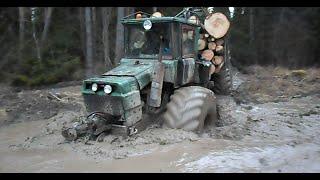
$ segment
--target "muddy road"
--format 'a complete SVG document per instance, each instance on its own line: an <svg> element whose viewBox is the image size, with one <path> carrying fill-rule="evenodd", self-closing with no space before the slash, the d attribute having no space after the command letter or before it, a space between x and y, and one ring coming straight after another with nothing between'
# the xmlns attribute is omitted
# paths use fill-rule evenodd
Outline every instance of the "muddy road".
<svg viewBox="0 0 320 180"><path fill-rule="evenodd" d="M34 90L21 90L11 87L1 86L0 93L0 172L320 172L320 81L319 70L312 71L311 76L284 70L271 71L265 68L265 73L258 67L254 67L244 74L235 71L234 96L218 96L219 112L220 117L215 126L206 127L205 132L200 136L191 132L180 130L162 128L159 124L154 124L142 132L126 139L114 136L106 136L102 142L89 141L85 142L80 139L75 142L66 142L61 135L61 128L68 123L75 121L85 115L85 111L80 92L80 86L76 85L61 87L56 87Z"/></svg>

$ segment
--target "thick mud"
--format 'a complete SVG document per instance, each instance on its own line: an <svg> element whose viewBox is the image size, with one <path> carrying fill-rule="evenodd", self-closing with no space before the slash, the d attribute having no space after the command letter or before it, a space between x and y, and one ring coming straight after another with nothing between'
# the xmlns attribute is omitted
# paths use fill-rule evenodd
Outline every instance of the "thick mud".
<svg viewBox="0 0 320 180"><path fill-rule="evenodd" d="M310 92L299 96L300 91L290 90L290 96L279 100L279 94L272 96L272 92L265 100L261 97L257 100L257 93L269 94L259 90L248 93L238 92L246 87L251 87L254 77L249 74L244 75L236 71L234 84L235 96L218 96L219 120L213 125L206 128L204 133L200 135L182 130L162 128L158 123L149 127L144 131L126 139L109 135L101 142L79 140L75 142L66 142L61 135L61 127L84 116L85 112L79 86L70 86L62 88L54 88L38 90L16 91L12 88L1 88L0 119L0 172L320 172L320 93L313 90L318 84L313 81L312 89L306 89L302 92Z"/></svg>

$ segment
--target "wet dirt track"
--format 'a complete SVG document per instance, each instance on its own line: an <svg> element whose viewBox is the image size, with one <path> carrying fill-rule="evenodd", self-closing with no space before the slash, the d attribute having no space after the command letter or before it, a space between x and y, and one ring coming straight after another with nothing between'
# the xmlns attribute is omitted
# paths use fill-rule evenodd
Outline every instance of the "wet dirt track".
<svg viewBox="0 0 320 180"><path fill-rule="evenodd" d="M107 136L102 143L94 142L87 144L80 142L66 143L60 133L61 127L66 123L71 121L84 114L84 110L79 91L80 86L53 89L59 94L62 100L57 100L48 95L49 89L34 91L22 91L18 97L13 91L11 99L19 102L26 97L45 104L51 104L50 112L54 112L48 117L42 116L38 105L18 104L1 101L0 119L5 120L0 129L0 172L320 172L320 93L314 93L309 95L287 98L283 101L278 101L237 103L231 96L219 96L220 116L219 127L208 127L203 135L199 136L194 133L171 129L165 129L156 124L134 136L127 139L123 139L113 136ZM28 114L24 116L11 116L10 112L23 111L23 108L28 108L36 115ZM245 83L245 79L236 81ZM52 104L57 104L55 109Z"/></svg>

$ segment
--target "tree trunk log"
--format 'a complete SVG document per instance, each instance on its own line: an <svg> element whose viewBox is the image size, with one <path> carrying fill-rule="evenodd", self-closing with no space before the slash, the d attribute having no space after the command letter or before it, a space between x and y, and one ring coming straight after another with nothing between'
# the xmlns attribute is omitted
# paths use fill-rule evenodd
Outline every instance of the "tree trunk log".
<svg viewBox="0 0 320 180"><path fill-rule="evenodd" d="M224 44L224 40L222 39L217 39L216 42L217 46L222 46Z"/></svg>
<svg viewBox="0 0 320 180"><path fill-rule="evenodd" d="M216 67L215 72L215 73L219 73L224 64L224 62L222 63Z"/></svg>
<svg viewBox="0 0 320 180"><path fill-rule="evenodd" d="M211 76L214 72L215 74L216 69L215 65L211 65L210 68L209 72Z"/></svg>
<svg viewBox="0 0 320 180"><path fill-rule="evenodd" d="M222 38L227 33L230 26L230 22L229 21L225 15L221 13L215 13L206 17L206 18L204 22L204 26L207 32L212 36L217 39L218 38Z"/></svg>
<svg viewBox="0 0 320 180"><path fill-rule="evenodd" d="M219 45L217 45L215 49L216 52L220 52L223 51L224 47L223 49L223 46Z"/></svg>
<svg viewBox="0 0 320 180"><path fill-rule="evenodd" d="M198 42L198 50L203 50L206 46L206 41L202 39L199 39Z"/></svg>
<svg viewBox="0 0 320 180"><path fill-rule="evenodd" d="M204 50L201 55L202 55L202 58L206 60L211 61L212 60L214 56L214 52L211 50Z"/></svg>
<svg viewBox="0 0 320 180"><path fill-rule="evenodd" d="M223 61L223 56L214 56L214 64L216 65L220 65Z"/></svg>
<svg viewBox="0 0 320 180"><path fill-rule="evenodd" d="M214 42L209 42L208 45L208 49L213 50L217 49L216 48L216 43Z"/></svg>

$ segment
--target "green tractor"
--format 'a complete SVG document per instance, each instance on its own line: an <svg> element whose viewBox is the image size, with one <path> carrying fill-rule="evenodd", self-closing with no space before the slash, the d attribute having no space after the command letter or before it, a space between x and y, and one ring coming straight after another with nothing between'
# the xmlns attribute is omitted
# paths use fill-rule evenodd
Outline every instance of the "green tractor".
<svg viewBox="0 0 320 180"><path fill-rule="evenodd" d="M193 15L200 18L204 16L201 8L186 8L174 17L154 17L149 14L140 12L127 16L122 19L125 35L125 53L118 66L98 77L90 78L83 81L82 92L86 108L89 114L86 119L62 130L62 135L68 140L74 140L80 136L86 134L95 138L109 133L119 135L130 136L143 130L150 124L160 120L164 127L179 128L190 131L201 133L205 125L214 122L217 118L216 100L214 92L230 93L231 84L230 61L227 39L224 39L224 63L219 73L210 74L210 67L215 65L210 61L204 60L199 56L198 45L198 40L203 29L200 24L192 22L187 18Z"/></svg>

